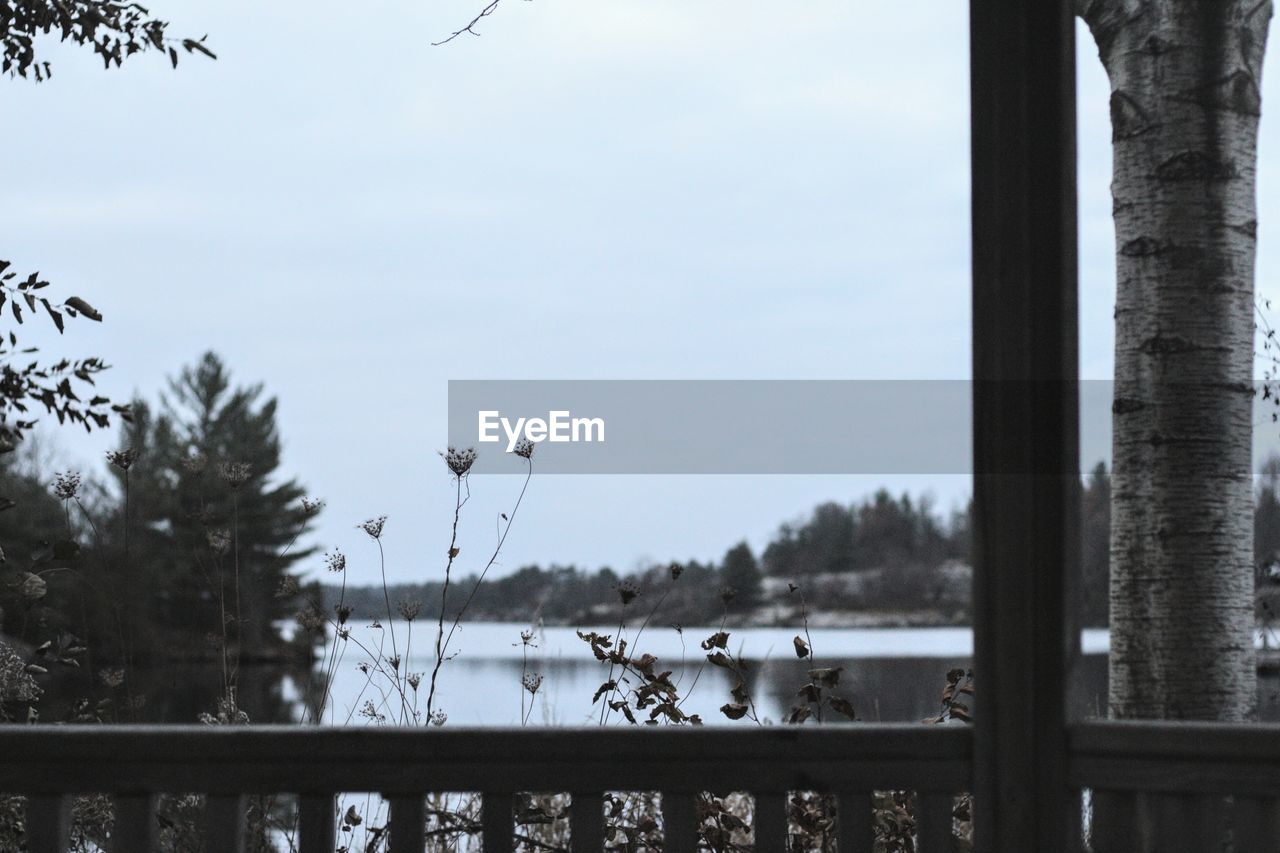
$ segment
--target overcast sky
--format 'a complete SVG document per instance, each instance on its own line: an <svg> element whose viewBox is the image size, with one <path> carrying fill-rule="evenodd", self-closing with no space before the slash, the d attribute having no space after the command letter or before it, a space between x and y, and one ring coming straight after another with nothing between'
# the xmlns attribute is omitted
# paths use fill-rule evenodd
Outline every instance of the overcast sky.
<svg viewBox="0 0 1280 853"><path fill-rule="evenodd" d="M430 47L482 5L479 1L157 0L152 7L181 34L208 35L219 61L188 58L175 73L158 55L106 73L92 55L55 48L53 82L0 81L5 180L0 181L0 255L100 307L105 324L75 323L49 352L102 355L116 367L102 385L114 396L154 396L167 376L212 347L244 383L263 382L279 399L285 470L329 502L314 541L348 549L357 581L375 578L355 523L385 512L392 579L436 578L447 540L451 485L436 452L445 443L446 381L461 378L967 378L970 370L967 23L964 3L928 0L911 8L879 3L689 0L507 0L476 37ZM967 477L536 477L503 556L502 571L537 561L630 569L647 559L714 558L743 537L760 547L778 526L824 500L852 501L880 485L933 493L944 510L968 496ZM1113 293L1108 87L1083 32L1080 77L1082 368L1085 377L1110 377ZM464 521L464 570L475 567L520 484L514 477L481 477ZM1279 141L1263 118L1259 287L1275 292ZM64 465L95 469L111 439L58 431L55 449ZM1278 100L1269 74L1263 103Z"/></svg>

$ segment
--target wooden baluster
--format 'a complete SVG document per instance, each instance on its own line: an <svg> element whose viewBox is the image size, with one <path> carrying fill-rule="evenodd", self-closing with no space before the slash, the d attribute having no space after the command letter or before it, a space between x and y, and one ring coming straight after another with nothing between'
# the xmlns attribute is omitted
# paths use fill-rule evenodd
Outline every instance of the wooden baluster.
<svg viewBox="0 0 1280 853"><path fill-rule="evenodd" d="M486 853L510 853L513 849L513 794L505 792L486 792L482 794L481 817L483 836L483 848Z"/></svg>
<svg viewBox="0 0 1280 853"><path fill-rule="evenodd" d="M838 853L873 853L874 836L873 821L873 796L869 791L850 794L841 794L838 799Z"/></svg>
<svg viewBox="0 0 1280 853"><path fill-rule="evenodd" d="M785 793L754 793L755 807L754 814L755 853L786 853L789 828L787 811L788 797Z"/></svg>
<svg viewBox="0 0 1280 853"><path fill-rule="evenodd" d="M423 794L383 794L389 805L389 816L388 825L390 837L388 853L423 853L426 841L425 834L426 814Z"/></svg>
<svg viewBox="0 0 1280 853"><path fill-rule="evenodd" d="M662 809L664 820L664 853L695 853L697 846L697 794L690 792L681 792L663 791L662 796Z"/></svg>
<svg viewBox="0 0 1280 853"><path fill-rule="evenodd" d="M26 838L27 848L30 853L67 853L69 846L71 797L62 795L36 795L27 797L26 804Z"/></svg>
<svg viewBox="0 0 1280 853"><path fill-rule="evenodd" d="M211 794L206 797L204 824L205 853L244 853L247 803L247 797L242 794Z"/></svg>
<svg viewBox="0 0 1280 853"><path fill-rule="evenodd" d="M1091 794L1092 820L1089 833L1091 849L1096 853L1131 853L1140 849L1140 827L1138 795L1134 792L1093 789Z"/></svg>
<svg viewBox="0 0 1280 853"><path fill-rule="evenodd" d="M925 793L917 793L915 804L916 829L919 853L950 853L952 836L952 815L954 800L951 794Z"/></svg>
<svg viewBox="0 0 1280 853"><path fill-rule="evenodd" d="M572 853L599 853L603 848L604 840L603 795L596 793L573 793L570 812L571 845Z"/></svg>
<svg viewBox="0 0 1280 853"><path fill-rule="evenodd" d="M1234 819L1234 853L1280 853L1280 800L1272 798L1246 797L1237 796L1235 800L1233 811Z"/></svg>
<svg viewBox="0 0 1280 853"><path fill-rule="evenodd" d="M135 794L119 794L113 797L114 819L108 846L109 853L151 853L158 850L158 822L156 814L158 798L155 794L139 793Z"/></svg>
<svg viewBox="0 0 1280 853"><path fill-rule="evenodd" d="M299 796L299 846L301 853L332 853L336 848L336 795L331 794L304 794Z"/></svg>
<svg viewBox="0 0 1280 853"><path fill-rule="evenodd" d="M1160 853L1175 850L1185 853L1217 853L1222 847L1223 824L1221 816L1226 807L1224 798L1186 794L1160 793L1144 795L1146 817L1144 842L1140 849Z"/></svg>

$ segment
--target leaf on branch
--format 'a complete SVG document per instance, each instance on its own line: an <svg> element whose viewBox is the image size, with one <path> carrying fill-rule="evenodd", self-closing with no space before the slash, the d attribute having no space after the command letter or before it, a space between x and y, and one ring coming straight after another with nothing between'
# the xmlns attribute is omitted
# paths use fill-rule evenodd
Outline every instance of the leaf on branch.
<svg viewBox="0 0 1280 853"><path fill-rule="evenodd" d="M719 631L699 643L703 649L708 651L714 648L727 649L729 634L723 631Z"/></svg>
<svg viewBox="0 0 1280 853"><path fill-rule="evenodd" d="M733 660L722 652L718 651L707 656L708 661L714 665L720 667L727 669L733 669Z"/></svg>
<svg viewBox="0 0 1280 853"><path fill-rule="evenodd" d="M65 303L66 306L78 312L91 320L100 322L102 319L102 315L82 298L73 296L67 299Z"/></svg>
<svg viewBox="0 0 1280 853"><path fill-rule="evenodd" d="M182 44L188 53L197 51L207 56L212 59L216 60L217 56L202 43L204 39L199 40L183 39Z"/></svg>
<svg viewBox="0 0 1280 853"><path fill-rule="evenodd" d="M837 667L835 668L829 668L815 669L808 671L808 676L817 681L823 686L828 687L834 687L838 685L841 671L843 671L844 667Z"/></svg>
<svg viewBox="0 0 1280 853"><path fill-rule="evenodd" d="M832 709L848 718L850 721L857 721L857 714L851 702L843 697L832 697L829 703Z"/></svg>
<svg viewBox="0 0 1280 853"><path fill-rule="evenodd" d="M41 302L46 312L51 318L58 330L60 334L64 332L64 321L61 313L52 308L48 300L41 299Z"/></svg>
<svg viewBox="0 0 1280 853"><path fill-rule="evenodd" d="M595 693L592 700L592 704L595 704L606 693L617 689L617 682L614 680L609 680L602 684Z"/></svg>

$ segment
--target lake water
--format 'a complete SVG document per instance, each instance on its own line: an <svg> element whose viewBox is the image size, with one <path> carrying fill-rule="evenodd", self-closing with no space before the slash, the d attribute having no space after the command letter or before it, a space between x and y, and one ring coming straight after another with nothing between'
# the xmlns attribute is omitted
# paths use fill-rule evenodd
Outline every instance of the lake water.
<svg viewBox="0 0 1280 853"><path fill-rule="evenodd" d="M791 628L730 629L729 649L747 662L748 683L757 715L777 722L790 710L811 666L845 667L835 693L849 699L862 721L916 721L937 713L948 670L970 666L973 638L968 628L870 629L810 629L816 664L797 659L792 640L801 631ZM593 693L609 678L609 664L598 662L572 627L548 627L538 630L526 647L518 624L476 623L464 626L452 640L449 658L440 669L434 707L447 712L449 725L520 725L523 713L528 725L572 725L600 723L601 704L592 704ZM715 627L647 627L635 643L635 630L628 630L629 648L658 657L657 671L670 670L684 700L681 711L700 715L706 724L734 724L718 709L728 701L736 677L726 670L705 664L706 654L698 644L716 631ZM327 724L366 724L360 712L367 702L394 722L406 708L385 677L359 668L381 644L383 658L391 654L390 632L354 625L352 640L339 644L324 719ZM407 673L424 673L418 691L407 690L408 704L424 712L429 675L434 661L435 625L395 623L397 649L409 648ZM1082 641L1087 655L1080 672L1082 712L1105 707L1105 631L1087 631ZM533 699L521 686L525 675L541 676L541 685ZM295 682L288 698L299 701L302 692ZM589 629L616 636L618 626ZM610 713L611 722L621 722L617 713Z"/></svg>
<svg viewBox="0 0 1280 853"><path fill-rule="evenodd" d="M609 665L598 662L572 627L549 627L538 630L527 648L520 638L525 624L470 623L456 633L438 679L436 706L448 713L448 725L519 726L523 712L528 725L599 724L601 705L592 703L592 696L609 675ZM810 633L818 667L845 667L836 694L848 699L862 721L914 722L937 713L947 671L971 665L972 637L969 628L814 629ZM332 724L369 725L359 711L368 701L391 722L398 722L403 708L415 704L411 689L404 707L385 677L362 672L382 641L383 657L391 655L390 632L352 624L352 639L340 644L328 680L324 661L310 671L271 666L244 666L239 674L238 699L255 723L313 722L326 681L330 685L322 721ZM680 631L657 625L646 628L635 645L633 629L628 629L629 647L658 656L657 671L670 670L684 700L680 708L712 725L750 725L750 721L729 721L718 709L731 700L732 674L707 664L699 643L717 630L713 627L687 627ZM730 650L746 659L751 698L761 719L781 720L791 707L811 665L796 658L792 643L796 628L730 629ZM220 669L214 665L172 665L135 673L135 690L147 698L138 721L188 723L215 707L221 688ZM1074 673L1072 716L1097 716L1106 709L1106 630L1090 630L1081 637L1085 655ZM424 712L435 634L435 624L395 622L398 650L409 649L406 673L423 673L415 703ZM42 702L42 719L63 720L84 690L68 685L60 691L53 684ZM1260 676L1260 717L1280 721L1280 676L1273 670ZM533 702L520 684L525 674L543 677ZM973 707L980 713L981 675ZM617 625L590 629L616 635ZM610 714L610 724L622 724L616 713Z"/></svg>

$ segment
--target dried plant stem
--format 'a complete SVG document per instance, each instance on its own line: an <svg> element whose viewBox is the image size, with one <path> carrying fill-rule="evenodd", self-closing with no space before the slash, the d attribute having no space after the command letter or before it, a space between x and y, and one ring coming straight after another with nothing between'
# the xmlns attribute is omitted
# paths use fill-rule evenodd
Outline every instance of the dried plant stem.
<svg viewBox="0 0 1280 853"><path fill-rule="evenodd" d="M122 663L126 660L126 643L123 619L119 602L115 596L106 596L97 587L93 585L83 573L78 573L84 583L89 584L103 601L108 601L120 647L120 652ZM99 530L93 518L77 495L73 499L82 516L89 525L94 537L95 549L100 555L104 555L105 551L102 545L102 538ZM126 665L124 669L124 684L126 693L131 695L129 690L130 668ZM103 571L108 569L105 556L101 558Z"/></svg>
<svg viewBox="0 0 1280 853"><path fill-rule="evenodd" d="M436 689L439 671L448 654L449 646L454 635L460 626L461 621L475 597L488 572L496 562L525 496L532 474L532 460L526 457L527 471L521 489L503 528L501 535L494 550L455 617L442 643L438 640L436 658L431 676L428 700L428 717L433 711L433 700ZM456 555L456 547L450 546L450 562ZM444 612L442 607L440 624L442 629Z"/></svg>
<svg viewBox="0 0 1280 853"><path fill-rule="evenodd" d="M695 674L693 680L685 694L676 704L678 708L691 695L708 663L705 654ZM727 607L718 626L717 633L723 632L727 622Z"/></svg>
<svg viewBox="0 0 1280 853"><path fill-rule="evenodd" d="M455 509L441 595L441 601L439 610L435 648L435 660L429 687L427 703L427 715L429 719L434 711L434 699L436 690L438 673L444 658L444 623L451 577L452 566L458 554L457 541L461 509L466 501L462 492L463 479L467 476L464 474L455 476Z"/></svg>
<svg viewBox="0 0 1280 853"><path fill-rule="evenodd" d="M599 725L604 726L608 720L609 701L617 691L616 685L611 692L603 698L604 700L602 704ZM620 651L623 641L623 633L625 625L625 604L623 614L619 624L614 648ZM615 663L611 659L606 683L613 682L614 680Z"/></svg>
<svg viewBox="0 0 1280 853"><path fill-rule="evenodd" d="M801 599L801 611L803 628L807 645L809 667L813 669L816 665L813 642L810 636L807 602L803 586L797 586ZM818 700L816 718L820 725L823 721L823 703ZM821 687L819 686L819 696L821 696Z"/></svg>
<svg viewBox="0 0 1280 853"><path fill-rule="evenodd" d="M398 650L395 635L393 613L389 597L389 593L385 570L385 553L379 537L375 541L379 551L381 579L387 618L393 650L393 655L398 655Z"/></svg>
<svg viewBox="0 0 1280 853"><path fill-rule="evenodd" d="M233 562L235 615L236 627L236 647L235 663L232 669L232 685L238 677L243 650L244 630L242 615L242 604L240 586L240 573L238 539L238 489L233 489L232 496L233 510L232 533L232 550Z"/></svg>
<svg viewBox="0 0 1280 853"><path fill-rule="evenodd" d="M519 691L521 702L520 716L522 728L526 724L525 705L525 680L528 676L528 651L527 642L522 645L522 670L521 681Z"/></svg>

